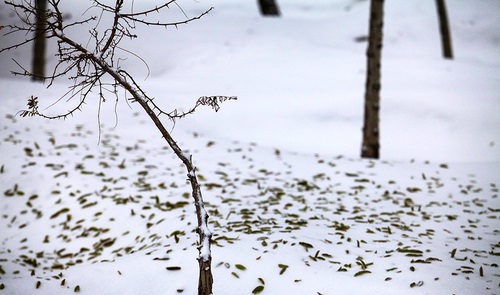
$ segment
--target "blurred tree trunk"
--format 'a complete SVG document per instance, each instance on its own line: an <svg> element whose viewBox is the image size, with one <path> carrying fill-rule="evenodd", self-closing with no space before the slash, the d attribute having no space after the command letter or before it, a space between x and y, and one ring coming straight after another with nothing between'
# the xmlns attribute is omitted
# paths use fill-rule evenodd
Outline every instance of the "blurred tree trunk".
<svg viewBox="0 0 500 295"><path fill-rule="evenodd" d="M437 7L438 13L440 30L441 36L441 40L443 53L443 57L449 59L453 59L452 45L451 40L451 36L449 28L449 24L445 2L445 0L436 0Z"/></svg>
<svg viewBox="0 0 500 295"><path fill-rule="evenodd" d="M280 14L279 8L275 1L276 0L260 0L258 1L259 5L261 14L265 16L279 16Z"/></svg>
<svg viewBox="0 0 500 295"><path fill-rule="evenodd" d="M32 81L43 81L45 76L45 69L46 41L46 33L45 35L46 27L46 17L45 13L47 8L47 0L36 0L36 19L35 38L33 50L32 69Z"/></svg>
<svg viewBox="0 0 500 295"><path fill-rule="evenodd" d="M361 158L371 158L378 159L380 146L379 141L379 120L380 100L381 78L381 58L383 30L383 12L384 0L371 0L370 8L369 41L367 53L367 76L365 92L364 120L363 133L363 138L361 154Z"/></svg>

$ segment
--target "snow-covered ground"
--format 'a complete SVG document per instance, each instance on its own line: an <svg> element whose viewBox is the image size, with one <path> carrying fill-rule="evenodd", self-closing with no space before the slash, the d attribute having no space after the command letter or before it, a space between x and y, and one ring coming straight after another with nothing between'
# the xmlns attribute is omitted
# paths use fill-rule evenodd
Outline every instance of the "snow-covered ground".
<svg viewBox="0 0 500 295"><path fill-rule="evenodd" d="M382 72L381 161L359 160L367 43L354 40L367 34L369 1L346 0L279 1L282 18L261 18L255 1L214 0L178 1L189 18L215 6L214 10L200 20L176 29L138 30L139 39L126 47L146 61L150 69L131 54L123 62L142 82L143 88L166 108L188 109L201 95L237 95L239 100L224 103L218 114L207 108L177 122L172 132L183 148L192 154L199 171L214 237L212 252L215 294L250 294L261 285L264 294L500 294L499 248L500 122L500 2L495 0L447 0L455 57L452 61L442 59L435 4L432 0L386 1ZM0 294L156 294L196 294L197 280L195 217L184 170L139 108L119 101L116 116L113 96L101 108L99 133L97 104L89 102L82 112L61 122L15 116L31 94L38 96L43 110L67 91L68 82L61 80L50 88L8 75L15 66L12 57L29 65L30 47L0 54L1 123L0 128ZM15 20L3 2L0 6L0 26ZM73 19L78 19L86 1L70 7ZM73 102L62 101L46 112L68 109ZM182 19L182 13L173 6L170 11L172 18ZM1 47L12 41L12 36L1 36Z"/></svg>

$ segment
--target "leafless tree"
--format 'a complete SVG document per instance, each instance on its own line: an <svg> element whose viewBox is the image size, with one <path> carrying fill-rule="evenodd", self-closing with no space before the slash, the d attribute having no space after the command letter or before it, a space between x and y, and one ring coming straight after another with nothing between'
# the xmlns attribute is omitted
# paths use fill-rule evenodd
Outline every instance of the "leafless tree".
<svg viewBox="0 0 500 295"><path fill-rule="evenodd" d="M380 146L379 139L380 130L379 125L380 96L381 82L381 60L383 29L383 12L384 0L371 0L370 9L369 36L369 41L367 53L367 76L365 93L364 119L362 149L361 152L361 157L378 159Z"/></svg>
<svg viewBox="0 0 500 295"><path fill-rule="evenodd" d="M42 77L26 69L20 62L16 61L21 70L13 73L18 75L43 78L51 86L56 78L67 77L74 83L67 95L80 97L78 104L65 113L49 116L39 111L37 97L33 96L28 100L28 109L20 112L21 117L38 116L50 119L65 118L82 109L92 95L97 92L99 105L105 101L105 94L111 93L119 100L119 89L125 90L125 98L132 102L138 103L151 119L167 143L186 168L197 216L197 231L199 238L198 251L199 273L198 294L212 294L213 279L211 269L211 232L208 226L208 217L191 155L185 154L162 122L161 117L175 120L194 112L197 107L203 105L212 107L216 112L223 101L237 99L232 96L203 96L199 98L193 108L185 112L172 111L168 112L164 110L151 98L128 72L120 66L118 51L130 51L118 45L124 39L133 39L137 37L134 33L136 26L161 27L161 28L174 27L196 20L208 13L212 8L195 17L173 22L167 22L149 19L153 15L174 5L182 10L175 0L167 0L160 5L138 11L125 12L123 0L116 0L111 6L102 1L94 0L82 20L68 21L61 9L60 0L48 0L48 5L44 12L44 25L43 33L36 30L36 17L40 12L33 0L4 1L18 16L23 21L21 25L11 25L6 27L8 34L20 33L28 37L24 40L3 48L0 52L11 50L32 42L41 34L46 34L47 38L57 42L57 63L48 76ZM75 27L81 27L79 34L88 26L89 42L83 46L71 33ZM102 29L102 23L110 22L110 27ZM90 10L98 14L90 14Z"/></svg>

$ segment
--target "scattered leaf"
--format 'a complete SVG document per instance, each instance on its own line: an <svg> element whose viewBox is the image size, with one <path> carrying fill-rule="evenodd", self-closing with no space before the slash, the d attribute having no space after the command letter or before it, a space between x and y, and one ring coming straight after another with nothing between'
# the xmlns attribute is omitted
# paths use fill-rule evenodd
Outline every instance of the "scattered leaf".
<svg viewBox="0 0 500 295"><path fill-rule="evenodd" d="M240 264L235 264L235 266L238 270L242 270L242 271L246 270L246 267Z"/></svg>
<svg viewBox="0 0 500 295"><path fill-rule="evenodd" d="M360 276L366 274L371 273L371 271L367 270L361 270L363 271L358 271L358 272L354 274L354 277Z"/></svg>
<svg viewBox="0 0 500 295"><path fill-rule="evenodd" d="M253 289L252 294L259 294L264 290L264 286L260 285Z"/></svg>
<svg viewBox="0 0 500 295"><path fill-rule="evenodd" d="M284 264L278 264L278 265L280 269L280 270L279 274L281 275L286 271L289 266Z"/></svg>

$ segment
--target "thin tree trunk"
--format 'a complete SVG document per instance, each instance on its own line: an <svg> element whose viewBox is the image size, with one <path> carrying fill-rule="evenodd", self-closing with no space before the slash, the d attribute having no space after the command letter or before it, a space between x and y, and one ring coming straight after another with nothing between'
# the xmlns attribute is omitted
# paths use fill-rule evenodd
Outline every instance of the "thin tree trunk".
<svg viewBox="0 0 500 295"><path fill-rule="evenodd" d="M451 36L449 28L449 24L445 2L445 0L436 0L437 7L438 13L441 38L443 57L447 59L453 59L452 45L451 40Z"/></svg>
<svg viewBox="0 0 500 295"><path fill-rule="evenodd" d="M208 227L208 219L209 215L206 211L200 187L197 178L195 169L191 157L184 153L175 140L171 136L153 110L144 98L132 87L120 78L120 83L133 95L135 100L139 103L149 116L161 133L164 138L177 156L184 164L188 173L187 176L192 188L192 195L195 205L198 222L197 232L199 237L199 254L198 258L199 266L199 270L198 295L212 295L213 278L211 264L211 252L210 250L212 234ZM112 71L113 75L116 72Z"/></svg>
<svg viewBox="0 0 500 295"><path fill-rule="evenodd" d="M136 88L117 72L107 64L80 45L63 35L55 34L59 39L73 47L92 60L107 73L132 96L134 101L138 102L153 122L177 157L182 161L186 168L188 180L190 181L192 189L192 196L194 201L198 223L197 232L199 236L199 254L198 258L200 275L199 273L198 295L208 295L212 294L213 278L211 264L211 242L212 234L208 227L208 220L209 216L205 209L204 202L196 174L196 167L194 166L190 155L185 154L177 143L172 137L150 105L148 103L149 99L142 94L140 90Z"/></svg>
<svg viewBox="0 0 500 295"><path fill-rule="evenodd" d="M145 99L132 87L117 74L114 79L119 78L120 84L133 95L135 99L147 113L171 148L177 156L184 164L188 173L187 176L192 188L192 195L195 205L198 222L197 232L199 237L199 254L198 258L199 266L199 270L198 295L212 295L213 278L211 264L211 252L210 250L212 234L208 227L208 219L209 215L206 211L200 187L197 178L195 169L191 157L184 153L177 143L166 129L156 114ZM117 73L111 70L112 76Z"/></svg>
<svg viewBox="0 0 500 295"><path fill-rule="evenodd" d="M210 231L208 227L208 219L209 215L206 211L200 187L197 178L195 168L190 157L184 153L175 140L171 136L152 109L149 107L148 103L139 96L136 99L150 117L157 127L169 145L177 156L184 164L188 173L187 175L192 187L192 195L195 205L198 222L197 232L199 237L199 254L198 258L199 266L199 270L198 295L212 295L213 278L211 266L211 254L210 250L212 233ZM137 94L133 94L135 98Z"/></svg>
<svg viewBox="0 0 500 295"><path fill-rule="evenodd" d="M384 0L371 0L370 9L369 42L367 53L367 76L365 94L363 137L361 157L378 159L380 146L379 139L380 132L379 127L380 94L381 86L381 60L383 29L383 10Z"/></svg>
<svg viewBox="0 0 500 295"><path fill-rule="evenodd" d="M259 6L261 14L265 16L279 16L280 14L279 8L275 1L276 0L259 0Z"/></svg>
<svg viewBox="0 0 500 295"><path fill-rule="evenodd" d="M46 17L45 15L47 7L47 0L36 0L36 22L35 37L33 49L32 70L32 81L43 81L45 76L45 69L46 41L46 36L45 32L46 28Z"/></svg>

